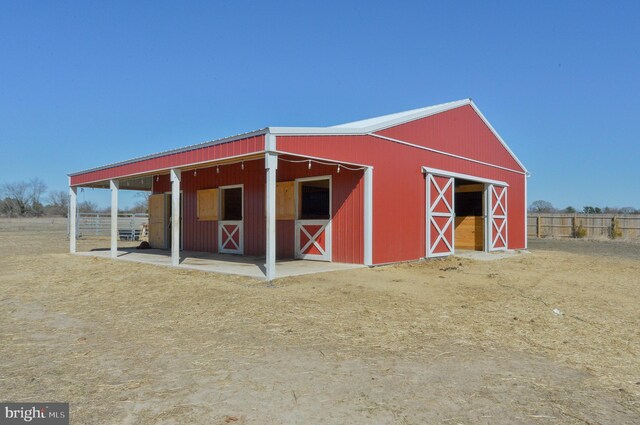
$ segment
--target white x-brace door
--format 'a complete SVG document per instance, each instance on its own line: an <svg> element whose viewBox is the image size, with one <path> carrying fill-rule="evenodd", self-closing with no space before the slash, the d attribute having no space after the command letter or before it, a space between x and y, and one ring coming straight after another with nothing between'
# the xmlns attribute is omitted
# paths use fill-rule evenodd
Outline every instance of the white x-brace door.
<svg viewBox="0 0 640 425"><path fill-rule="evenodd" d="M218 231L219 253L243 254L243 221L219 221Z"/></svg>
<svg viewBox="0 0 640 425"><path fill-rule="evenodd" d="M327 261L331 261L331 220L296 220L295 225L295 250L296 258L305 259L310 259Z"/></svg>
<svg viewBox="0 0 640 425"><path fill-rule="evenodd" d="M450 177L427 173L426 178L426 241L427 250L426 256L430 258L450 255L454 253L454 222L455 218L454 209L454 178Z"/></svg>
<svg viewBox="0 0 640 425"><path fill-rule="evenodd" d="M507 250L508 246L508 236L507 191L507 187L490 184L488 187L488 228L489 243L488 250L492 251Z"/></svg>
<svg viewBox="0 0 640 425"><path fill-rule="evenodd" d="M239 254L244 255L244 236L243 231L244 229L243 220L227 220L221 219L218 223L218 249L219 253ZM219 202L218 208L221 215L223 214L223 203L224 191L228 189L241 189L241 217L244 217L244 187L241 183L240 185L220 186L219 191L220 189L218 202Z"/></svg>

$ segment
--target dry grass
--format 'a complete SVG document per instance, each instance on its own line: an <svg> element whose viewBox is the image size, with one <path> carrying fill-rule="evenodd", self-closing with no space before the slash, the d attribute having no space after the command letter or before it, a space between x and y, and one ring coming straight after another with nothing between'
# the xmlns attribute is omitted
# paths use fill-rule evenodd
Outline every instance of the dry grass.
<svg viewBox="0 0 640 425"><path fill-rule="evenodd" d="M65 255L64 227L48 224L31 231L15 232L20 225L0 222L0 325L1 391L4 399L70 401L74 423L422 423L639 423L640 381L640 309L640 266L635 259L545 251L492 262L451 259L284 279L272 287L250 279ZM85 241L80 247L86 249L97 241Z"/></svg>

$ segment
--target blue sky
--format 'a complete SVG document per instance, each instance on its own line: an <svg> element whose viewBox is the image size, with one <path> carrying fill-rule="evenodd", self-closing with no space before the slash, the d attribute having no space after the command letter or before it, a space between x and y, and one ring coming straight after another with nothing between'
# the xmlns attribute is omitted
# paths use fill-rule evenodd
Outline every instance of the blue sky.
<svg viewBox="0 0 640 425"><path fill-rule="evenodd" d="M42 177L52 189L66 189L68 172L269 126L328 125L471 97L531 172L528 200L545 199L557 206L640 206L638 167L640 132L640 2L555 1L551 2L492 1L448 2L327 1L89 2L39 2L3 0L0 9L0 182ZM82 196L108 206L108 191L93 191Z"/></svg>

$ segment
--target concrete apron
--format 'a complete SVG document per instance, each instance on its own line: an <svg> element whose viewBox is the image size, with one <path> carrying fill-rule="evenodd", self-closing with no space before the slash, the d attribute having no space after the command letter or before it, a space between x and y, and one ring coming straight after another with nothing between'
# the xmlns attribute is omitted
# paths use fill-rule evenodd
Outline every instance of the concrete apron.
<svg viewBox="0 0 640 425"><path fill-rule="evenodd" d="M474 260L481 261L491 261L503 259L508 258L513 258L523 254L530 254L530 252L526 250L512 250L491 252L489 253L483 251L463 250L455 250L455 256L457 257Z"/></svg>
<svg viewBox="0 0 640 425"><path fill-rule="evenodd" d="M177 268L225 274L245 276L258 279L265 279L264 258L222 254L182 251L180 263ZM304 260L281 260L276 263L276 278L301 275L353 269L366 267L364 265ZM132 249L118 249L118 259L133 262L158 265L171 267L171 252L164 250L153 249L145 250ZM110 251L106 249L86 252L79 252L74 255L102 258L110 258Z"/></svg>

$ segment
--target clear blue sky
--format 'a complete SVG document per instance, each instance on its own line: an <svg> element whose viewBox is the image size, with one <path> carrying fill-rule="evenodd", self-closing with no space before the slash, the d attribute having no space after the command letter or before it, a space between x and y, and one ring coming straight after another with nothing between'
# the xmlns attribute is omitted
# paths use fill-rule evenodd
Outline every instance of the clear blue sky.
<svg viewBox="0 0 640 425"><path fill-rule="evenodd" d="M474 1L464 2L330 1L86 2L3 0L0 5L0 182L42 177L52 189L66 189L68 172L269 126L328 125L471 97L531 172L528 200L545 199L557 206L640 206L639 162L640 152L640 2L549 1ZM94 198L107 206L107 192Z"/></svg>

